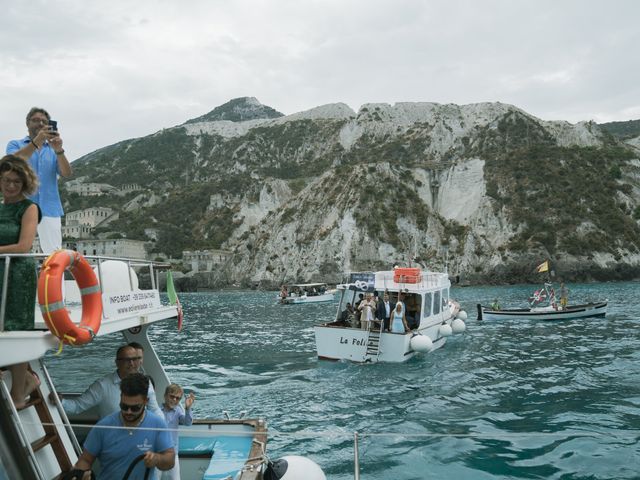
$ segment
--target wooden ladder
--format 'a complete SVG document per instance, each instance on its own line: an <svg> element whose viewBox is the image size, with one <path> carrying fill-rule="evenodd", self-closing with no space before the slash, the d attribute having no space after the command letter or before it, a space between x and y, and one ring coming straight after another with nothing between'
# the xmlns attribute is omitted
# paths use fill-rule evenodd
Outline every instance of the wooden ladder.
<svg viewBox="0 0 640 480"><path fill-rule="evenodd" d="M44 479L45 477L38 463L35 453L50 445L54 455L62 472L69 471L73 465L58 432L50 411L47 401L43 396L42 390L39 385L31 394L29 400L22 408L16 409L11 398L8 388L4 381L0 381L0 387L3 399L10 408L11 417L10 419L22 443L30 462L38 476ZM25 429L19 413L32 408L34 409L42 425L44 431L44 435L38 438L30 438Z"/></svg>

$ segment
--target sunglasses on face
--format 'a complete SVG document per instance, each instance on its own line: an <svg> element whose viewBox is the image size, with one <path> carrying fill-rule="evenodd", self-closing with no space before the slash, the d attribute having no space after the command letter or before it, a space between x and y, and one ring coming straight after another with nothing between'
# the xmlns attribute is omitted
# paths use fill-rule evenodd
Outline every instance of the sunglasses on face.
<svg viewBox="0 0 640 480"><path fill-rule="evenodd" d="M172 399L177 401L181 400L182 396L180 395L181 396L176 395L168 394L168 397Z"/></svg>
<svg viewBox="0 0 640 480"><path fill-rule="evenodd" d="M134 404L132 405L124 403L120 403L120 407L121 411L131 411L132 413L136 413L140 411L144 406L143 404Z"/></svg>

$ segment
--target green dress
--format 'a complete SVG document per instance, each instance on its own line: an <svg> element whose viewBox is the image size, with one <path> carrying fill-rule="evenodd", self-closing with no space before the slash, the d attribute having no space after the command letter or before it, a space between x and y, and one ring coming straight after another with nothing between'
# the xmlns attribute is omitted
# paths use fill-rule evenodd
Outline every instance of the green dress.
<svg viewBox="0 0 640 480"><path fill-rule="evenodd" d="M37 283L36 267L34 259L30 257L12 257L10 263L8 287L6 302L4 325L5 331L18 330L32 330L34 326L34 318ZM18 243L21 229L22 216L30 205L35 204L31 200L25 199L19 202L7 204L0 203L0 245L6 245ZM0 296L3 286L6 257L0 257Z"/></svg>

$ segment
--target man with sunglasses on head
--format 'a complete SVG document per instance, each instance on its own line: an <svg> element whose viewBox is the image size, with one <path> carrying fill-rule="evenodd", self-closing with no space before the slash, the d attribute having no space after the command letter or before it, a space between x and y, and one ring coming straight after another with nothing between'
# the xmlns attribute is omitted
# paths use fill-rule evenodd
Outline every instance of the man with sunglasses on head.
<svg viewBox="0 0 640 480"><path fill-rule="evenodd" d="M82 413L96 406L99 419L119 410L120 396L120 387L122 379L131 374L139 372L142 359L137 350L129 345L123 345L116 352L116 371L96 381L77 398L70 399L62 398L62 405L67 414L72 415ZM158 404L153 386L148 382L147 402L145 404L149 410L162 418L163 414Z"/></svg>
<svg viewBox="0 0 640 480"><path fill-rule="evenodd" d="M145 456L132 470L128 480L142 480L145 476L145 468L151 469L149 478L157 478L155 469L168 470L174 466L175 456L172 439L163 418L152 413L146 409L149 380L143 373L133 373L122 379L120 385L121 393L118 411L100 420L87 436L82 453L74 467L75 479L91 479L90 470L96 458L100 461L101 470L97 478L107 480L123 479L130 465L141 455Z"/></svg>
<svg viewBox="0 0 640 480"><path fill-rule="evenodd" d="M34 107L28 112L26 119L28 134L25 138L10 141L6 148L6 154L14 154L23 158L28 161L38 177L39 183L37 191L28 198L38 204L42 212L42 219L37 228L40 246L43 253L49 254L62 247L61 218L64 214L58 188L58 176L68 177L73 173L70 163L65 155L62 138L57 130L57 126L52 125L49 113L42 108Z"/></svg>

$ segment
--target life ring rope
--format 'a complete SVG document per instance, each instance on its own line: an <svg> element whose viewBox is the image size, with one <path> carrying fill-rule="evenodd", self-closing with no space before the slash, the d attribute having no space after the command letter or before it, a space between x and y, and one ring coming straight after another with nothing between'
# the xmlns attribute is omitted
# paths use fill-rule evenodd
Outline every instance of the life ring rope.
<svg viewBox="0 0 640 480"><path fill-rule="evenodd" d="M101 287L91 266L85 258L77 252L69 250L58 250L48 257L41 270L38 283L38 300L44 320L51 332L64 343L72 345L80 345L88 343L94 339L99 329L102 317L102 298ZM72 321L66 308L62 294L62 285L64 281L64 273L66 269L70 271L77 283L81 294L82 304L82 315L80 323L77 325Z"/></svg>

